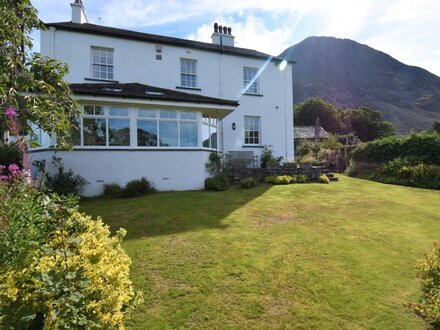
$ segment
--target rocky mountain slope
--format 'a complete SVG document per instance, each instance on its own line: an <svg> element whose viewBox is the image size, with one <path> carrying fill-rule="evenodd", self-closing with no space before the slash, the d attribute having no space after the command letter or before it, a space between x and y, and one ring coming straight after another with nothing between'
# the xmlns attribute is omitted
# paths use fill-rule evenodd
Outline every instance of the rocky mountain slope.
<svg viewBox="0 0 440 330"><path fill-rule="evenodd" d="M399 133L406 133L412 128L418 130L429 129L435 120L440 120L440 77L418 67L406 65L386 54L370 47L347 39L339 39L331 37L310 37L285 50L280 56L284 56L297 62L293 70L293 83L294 105L310 97L319 97L332 103L337 107L342 108L365 106L381 111L382 117L394 123Z"/></svg>

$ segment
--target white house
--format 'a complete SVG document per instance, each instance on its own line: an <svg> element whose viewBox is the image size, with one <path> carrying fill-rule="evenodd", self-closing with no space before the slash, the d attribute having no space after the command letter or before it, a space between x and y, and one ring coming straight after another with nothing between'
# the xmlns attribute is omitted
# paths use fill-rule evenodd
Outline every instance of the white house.
<svg viewBox="0 0 440 330"><path fill-rule="evenodd" d="M160 190L179 190L202 189L206 177L205 164L211 151L251 151L258 157L265 145L272 145L275 156L282 156L285 161L292 161L294 156L293 137L292 63L254 50L235 47L231 28L215 25L211 43L206 43L89 24L81 0L76 0L72 6L72 22L46 23L47 30L41 32L41 53L67 63L71 69L67 78L83 113L79 121L80 131L76 137L74 150L70 152L58 152L66 167L83 176L89 182L84 195L100 195L104 184L117 183L123 185L131 180L145 176ZM53 151L48 149L56 137L40 134L40 148L33 150L33 159L46 159L49 165Z"/></svg>

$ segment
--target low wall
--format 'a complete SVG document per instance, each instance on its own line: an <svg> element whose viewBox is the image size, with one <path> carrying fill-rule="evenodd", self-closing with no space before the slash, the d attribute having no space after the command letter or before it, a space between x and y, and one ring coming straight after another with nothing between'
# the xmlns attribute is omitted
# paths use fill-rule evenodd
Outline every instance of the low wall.
<svg viewBox="0 0 440 330"><path fill-rule="evenodd" d="M116 183L124 187L129 180L146 177L158 191L183 190L195 190L204 189L204 180L209 175L205 171L205 164L208 159L210 152L206 150L165 150L161 151L151 150L80 150L56 152L56 156L61 158L66 170L72 169L75 174L79 174L89 182L85 187L83 196L94 196L102 194L105 184ZM50 174L55 171L52 161L52 157L55 153L51 150L36 150L31 153L32 161L45 159Z"/></svg>

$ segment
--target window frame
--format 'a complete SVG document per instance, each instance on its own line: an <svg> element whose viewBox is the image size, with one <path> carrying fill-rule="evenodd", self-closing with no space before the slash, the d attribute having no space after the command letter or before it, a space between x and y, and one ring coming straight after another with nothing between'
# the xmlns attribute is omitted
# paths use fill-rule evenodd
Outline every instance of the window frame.
<svg viewBox="0 0 440 330"><path fill-rule="evenodd" d="M244 68L243 66L243 82L244 94L260 95L260 84L259 80L258 69L253 67L249 67L245 66ZM254 73L250 79L249 75L247 73L247 72L255 72Z"/></svg>
<svg viewBox="0 0 440 330"><path fill-rule="evenodd" d="M195 59L184 58L180 58L180 85L179 87L191 89L197 89L199 85L198 80L198 61ZM194 73L190 72L185 72L184 73L182 64L185 62L192 63L194 64ZM194 86L192 85L185 85L184 82L184 76L187 76L194 77Z"/></svg>
<svg viewBox="0 0 440 330"><path fill-rule="evenodd" d="M115 77L114 62L114 49L112 48L96 46L91 46L90 49L90 59L91 57L90 63L91 63L90 67L91 77L93 79L114 81ZM106 53L106 63L101 63L101 51L104 51L111 54L111 63L107 63L109 58ZM99 61L97 62L94 61L94 51L99 51ZM94 64L99 66L98 77L95 76ZM104 67L107 69L105 71L106 77L104 78L101 77L103 71L100 69ZM112 68L111 77L109 77L109 73L108 68Z"/></svg>
<svg viewBox="0 0 440 330"><path fill-rule="evenodd" d="M248 115L244 116L244 137L243 135L244 141L244 145L247 146L261 146L262 144L262 137L261 116L255 116ZM252 130L247 128L247 120L249 119L253 119L253 120L257 119L258 127L257 131L256 129ZM256 133L254 132L258 132L258 136L257 137L253 136L248 136L247 138L247 133ZM253 139L255 142L255 139L258 139L258 141L253 143L249 142ZM245 141L249 138L248 142Z"/></svg>
<svg viewBox="0 0 440 330"><path fill-rule="evenodd" d="M201 131L202 129L201 140L202 148L206 149L215 150L219 150L219 121L217 118L213 118L205 115L202 116L202 120ZM203 143L204 142L203 137L203 130L204 126L208 128L208 134L209 146L204 146ZM212 147L212 135L214 135L210 132L213 131L213 133L215 128L216 138L216 146Z"/></svg>

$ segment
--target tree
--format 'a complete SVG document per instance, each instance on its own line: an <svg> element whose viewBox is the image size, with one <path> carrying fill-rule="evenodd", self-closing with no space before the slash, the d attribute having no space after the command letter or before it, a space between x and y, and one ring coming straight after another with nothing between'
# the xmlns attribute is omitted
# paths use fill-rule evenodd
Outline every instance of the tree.
<svg viewBox="0 0 440 330"><path fill-rule="evenodd" d="M432 126L432 131L440 134L440 121L435 121Z"/></svg>
<svg viewBox="0 0 440 330"><path fill-rule="evenodd" d="M44 30L44 24L38 19L37 12L29 0L0 0L0 7L0 111L3 115L7 109L12 108L18 113L22 128L24 133L32 133L30 121L48 133L55 132L58 137L58 147L64 147L69 146L68 140L71 130L76 127L74 119L77 115L76 104L67 82L62 79L68 71L68 67L60 62L36 53L31 53L32 46L31 32L36 29ZM0 115L1 128L5 127L5 117Z"/></svg>
<svg viewBox="0 0 440 330"><path fill-rule="evenodd" d="M337 116L337 112L333 105L319 98L312 98L304 101L298 105L294 109L294 125L315 125L316 119L318 117L320 118L323 128L328 131L332 133L340 133L343 128L343 124L338 120Z"/></svg>

